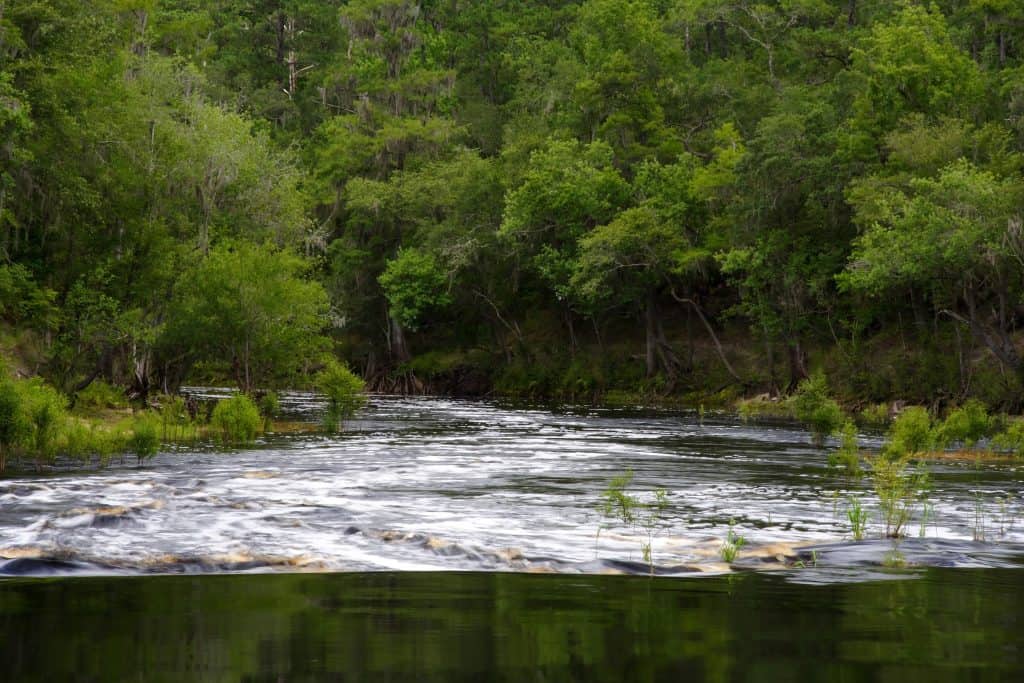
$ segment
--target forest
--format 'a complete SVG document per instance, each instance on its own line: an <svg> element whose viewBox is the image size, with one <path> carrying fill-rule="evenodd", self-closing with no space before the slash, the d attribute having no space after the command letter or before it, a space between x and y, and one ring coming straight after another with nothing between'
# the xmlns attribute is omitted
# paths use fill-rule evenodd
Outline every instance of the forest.
<svg viewBox="0 0 1024 683"><path fill-rule="evenodd" d="M824 372L831 392L851 407L900 400L943 408L976 399L998 410L1019 411L1024 381L1024 5L1012 0L583 0L0 0L0 347L12 374L40 378L70 397L101 381L141 398L192 383L231 384L244 391L308 386L331 359L341 358L376 391L603 400L637 395L703 401L789 393L808 377Z"/></svg>

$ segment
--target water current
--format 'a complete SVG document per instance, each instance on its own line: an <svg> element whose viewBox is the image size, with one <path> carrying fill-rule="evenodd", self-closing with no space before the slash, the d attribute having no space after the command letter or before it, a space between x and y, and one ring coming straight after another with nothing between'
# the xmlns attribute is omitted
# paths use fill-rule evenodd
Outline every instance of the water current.
<svg viewBox="0 0 1024 683"><path fill-rule="evenodd" d="M950 461L931 465L927 518L916 515L901 542L882 539L877 501L867 481L850 482L828 471L827 450L814 446L808 433L795 425L745 424L737 419L658 410L514 408L493 402L375 396L340 436L312 434L267 435L254 447L225 453L206 447L179 447L143 464L116 464L105 469L26 473L0 481L0 575L306 571L469 571L666 574L719 573L737 569L785 570L791 582L840 583L872 580L894 563L908 567L1019 568L1024 564L1024 496L1019 466ZM667 507L648 529L603 518L600 508L602 493L614 477L632 471L628 492L648 502L659 487L667 493ZM315 421L321 406L311 394L285 395L283 405L293 419ZM866 540L853 542L847 509L853 497L861 500L870 517ZM720 548L730 529L747 540L731 568L720 560ZM862 445L878 447L878 438L862 434ZM644 561L642 545L651 542L651 563ZM215 396L216 390L194 390L200 396ZM813 565L815 572L789 571Z"/></svg>

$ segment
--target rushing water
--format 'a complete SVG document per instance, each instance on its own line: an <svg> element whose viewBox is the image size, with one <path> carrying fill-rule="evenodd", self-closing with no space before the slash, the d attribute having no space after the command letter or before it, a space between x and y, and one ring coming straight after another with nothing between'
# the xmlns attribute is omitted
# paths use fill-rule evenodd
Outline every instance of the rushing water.
<svg viewBox="0 0 1024 683"><path fill-rule="evenodd" d="M1024 533L1018 469L950 462L932 467L928 519L915 519L900 544L881 539L876 500L865 484L844 482L826 469L826 453L794 426L756 426L671 412L513 409L486 402L376 397L342 436L272 435L253 448L223 454L201 446L164 453L144 466L22 475L0 481L0 650L1 681L709 681L999 681L1024 679ZM666 491L668 506L650 529L609 521L598 512L601 495L613 477L631 470L630 493L649 501L658 487ZM873 516L868 541L852 542L845 507L856 496ZM320 406L310 395L292 394L283 403L295 419L314 420ZM730 528L749 542L731 568L719 560L719 549ZM643 562L641 544L652 542L653 563Z"/></svg>
<svg viewBox="0 0 1024 683"><path fill-rule="evenodd" d="M851 541L846 509L850 497L859 497L873 517L868 536L879 537L874 497L864 485L846 483L827 470L825 451L813 446L807 433L793 426L764 426L657 411L558 411L509 408L487 402L376 397L340 437L314 435L271 436L254 448L224 454L200 447L162 454L141 468L128 465L87 472L68 471L0 480L0 559L0 574L55 574L267 570L394 571L423 570L543 571L589 573L651 571L641 556L649 531L601 519L600 495L612 478L628 470L635 475L629 490L647 500L656 488L666 489L669 506L651 530L654 572L666 574L729 570L717 557L730 524L748 541L736 566L769 569L815 564L832 572L815 574L813 581L869 580L882 565L977 567L1020 567L1024 561L1023 493L1017 468L950 463L932 466L929 519L912 521L909 537L896 546L888 540ZM283 403L297 417L313 420L319 407L310 395L294 394Z"/></svg>

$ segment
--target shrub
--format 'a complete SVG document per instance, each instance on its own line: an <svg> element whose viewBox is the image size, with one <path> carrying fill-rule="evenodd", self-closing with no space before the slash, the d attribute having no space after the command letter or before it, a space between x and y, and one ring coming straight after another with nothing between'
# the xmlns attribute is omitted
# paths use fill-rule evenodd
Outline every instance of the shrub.
<svg viewBox="0 0 1024 683"><path fill-rule="evenodd" d="M914 406L905 409L894 421L888 433L888 442L883 449L883 454L891 458L895 458L929 451L935 447L936 437L931 418L927 410L922 407Z"/></svg>
<svg viewBox="0 0 1024 683"><path fill-rule="evenodd" d="M798 420L806 424L811 431L816 443L821 444L825 438L835 432L845 422L845 417L838 403L829 396L826 378L823 374L818 373L801 383L789 401Z"/></svg>
<svg viewBox="0 0 1024 683"><path fill-rule="evenodd" d="M878 403L869 405L862 409L859 414L859 418L861 423L867 426L874 427L881 427L890 424L889 406L884 403Z"/></svg>
<svg viewBox="0 0 1024 683"><path fill-rule="evenodd" d="M988 413L984 404L975 399L970 399L962 406L950 412L938 430L937 441L945 446L955 443L962 443L965 448L972 449L979 440L990 435L993 430L995 421Z"/></svg>
<svg viewBox="0 0 1024 683"><path fill-rule="evenodd" d="M87 410L94 410L124 408L129 404L122 388L111 385L101 380L96 380L75 395L75 407Z"/></svg>
<svg viewBox="0 0 1024 683"><path fill-rule="evenodd" d="M155 456L159 450L160 444L159 432L160 426L158 419L152 415L145 415L137 418L133 421L130 434L127 443L128 450L136 456L140 465L144 459Z"/></svg>
<svg viewBox="0 0 1024 683"><path fill-rule="evenodd" d="M891 459L879 458L874 461L872 476L874 488L879 500L880 513L885 526L885 537L898 538L905 535L905 528L912 517L917 504L925 500L929 485L928 470L921 466L911 469L906 457Z"/></svg>
<svg viewBox="0 0 1024 683"><path fill-rule="evenodd" d="M254 441L262 422L258 408L248 396L240 394L227 399L219 401L214 408L211 418L211 425L219 432L222 442L233 444L246 444Z"/></svg>
<svg viewBox="0 0 1024 683"><path fill-rule="evenodd" d="M841 431L841 446L829 456L829 466L842 469L844 473L852 477L859 477L862 472L861 468L858 439L855 425L851 420L847 420Z"/></svg>
<svg viewBox="0 0 1024 683"><path fill-rule="evenodd" d="M56 456L57 439L67 419L67 399L54 389L39 382L30 382L24 386L28 406L33 428L33 449L37 459L51 459Z"/></svg>
<svg viewBox="0 0 1024 683"><path fill-rule="evenodd" d="M327 406L324 418L324 427L330 433L338 430L343 420L349 417L365 404L365 382L351 371L343 364L333 358L328 360L324 368L316 377L316 388L326 396Z"/></svg>
<svg viewBox="0 0 1024 683"><path fill-rule="evenodd" d="M1002 432L993 437L992 444L995 448L1011 452L1018 458L1024 458L1024 420L1018 419L1010 421Z"/></svg>
<svg viewBox="0 0 1024 683"><path fill-rule="evenodd" d="M197 434L197 428L193 422L183 397L174 395L164 395L159 397L159 419L161 427L161 440L165 442L185 440L189 438L195 438Z"/></svg>
<svg viewBox="0 0 1024 683"><path fill-rule="evenodd" d="M32 423L23 401L21 393L13 380L4 379L0 381L0 472L4 471L8 457L29 438L32 432Z"/></svg>
<svg viewBox="0 0 1024 683"><path fill-rule="evenodd" d="M264 431L269 431L272 426L272 422L280 413L280 404L278 394L273 391L267 391L259 396L258 407L264 421Z"/></svg>

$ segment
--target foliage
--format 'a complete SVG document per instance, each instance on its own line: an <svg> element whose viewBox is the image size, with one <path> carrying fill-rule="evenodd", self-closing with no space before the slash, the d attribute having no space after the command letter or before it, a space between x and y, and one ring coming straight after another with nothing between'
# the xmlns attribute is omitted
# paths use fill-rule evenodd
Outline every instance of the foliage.
<svg viewBox="0 0 1024 683"><path fill-rule="evenodd" d="M648 564L652 576L654 571L653 539L669 506L668 493L663 489L654 490L652 502L645 503L637 496L627 493L627 488L633 481L633 472L629 470L622 474L613 477L601 495L601 514L606 519L614 519L627 526L641 529L645 535L645 540L640 543L643 560ZM599 540L602 527L599 526L597 534Z"/></svg>
<svg viewBox="0 0 1024 683"><path fill-rule="evenodd" d="M143 460L153 457L158 453L160 446L160 421L154 415L143 415L133 420L127 446L130 452L135 455L140 466Z"/></svg>
<svg viewBox="0 0 1024 683"><path fill-rule="evenodd" d="M402 249L395 258L388 262L384 272L379 279L394 316L410 330L416 330L423 320L426 314L442 308L452 300L448 291L449 276L442 268L436 257L429 253L411 249Z"/></svg>
<svg viewBox="0 0 1024 683"><path fill-rule="evenodd" d="M863 540L866 534L868 516L862 505L860 499L851 496L847 510L847 517L851 524L851 530L855 541Z"/></svg>
<svg viewBox="0 0 1024 683"><path fill-rule="evenodd" d="M1012 2L921 3L596 0L426 3L392 0L197 3L190 1L77 3L61 1L6 3L0 23L0 335L23 376L39 375L69 395L96 378L135 397L170 391L201 374L232 381L247 393L258 387L306 386L329 347L376 378L408 365L415 353L484 352L479 376L520 394L719 393L726 381L739 393L786 394L808 379L810 362L827 369L832 390L851 404L975 397L993 409L1018 409L1024 380L1017 305L1024 295L1022 212L1024 153L1024 13ZM825 394L801 416L820 440L844 421ZM708 344L729 374L707 371ZM75 403L112 403L86 392ZM590 372L577 358L601 357Z"/></svg>
<svg viewBox="0 0 1024 683"><path fill-rule="evenodd" d="M102 380L94 380L84 389L75 394L74 401L75 408L89 410L118 409L127 407L128 402L123 389L112 385Z"/></svg>
<svg viewBox="0 0 1024 683"><path fill-rule="evenodd" d="M927 409L917 406L912 406L903 410L893 422L887 434L887 442L883 450L883 455L892 460L899 460L906 456L927 452L933 449L936 445L937 434L931 417Z"/></svg>
<svg viewBox="0 0 1024 683"><path fill-rule="evenodd" d="M971 399L949 413L944 421L937 428L937 441L945 446L954 443L961 443L967 449L972 449L978 441L991 435L994 425L994 418L989 415L985 405L975 399Z"/></svg>
<svg viewBox="0 0 1024 683"><path fill-rule="evenodd" d="M237 394L229 398L221 400L215 405L210 422L211 426L216 430L221 441L226 444L243 445L253 443L263 423L257 406L249 397L243 394Z"/></svg>
<svg viewBox="0 0 1024 683"><path fill-rule="evenodd" d="M858 414L858 419L862 424L873 427L880 427L888 425L891 420L889 406L884 403L876 403L864 407Z"/></svg>
<svg viewBox="0 0 1024 683"><path fill-rule="evenodd" d="M729 526L726 538L719 549L719 555L723 561L730 564L734 562L742 548L746 545L746 538L735 531L735 520L730 520Z"/></svg>
<svg viewBox="0 0 1024 683"><path fill-rule="evenodd" d="M852 478L857 478L861 475L862 471L856 426L853 421L847 419L840 431L840 447L829 455L829 465L842 470L844 474Z"/></svg>
<svg viewBox="0 0 1024 683"><path fill-rule="evenodd" d="M203 360L220 362L229 367L239 387L245 391L291 378L304 370L324 348L325 341L321 333L326 324L327 297L320 283L305 279L307 265L299 256L270 246L241 243L217 248L199 262L177 282L171 310L171 320L159 340L164 355L184 357L192 362Z"/></svg>
<svg viewBox="0 0 1024 683"><path fill-rule="evenodd" d="M1018 419L1014 419L1008 423L1004 430L994 436L991 443L993 447L1010 452L1019 458L1024 458L1024 420Z"/></svg>
<svg viewBox="0 0 1024 683"><path fill-rule="evenodd" d="M874 460L872 466L872 482L879 501L880 512L884 526L884 536L888 538L898 538L905 535L905 530L919 504L925 503L929 484L929 473L921 464L911 468L908 457L894 458L879 457Z"/></svg>
<svg viewBox="0 0 1024 683"><path fill-rule="evenodd" d="M820 444L844 424L845 417L842 410L837 402L829 396L827 381L824 374L818 373L801 383L794 394L790 397L789 402L797 418L809 427L816 442Z"/></svg>
<svg viewBox="0 0 1024 683"><path fill-rule="evenodd" d="M365 404L365 382L355 374L346 366L333 358L329 358L322 370L316 376L316 387L328 399L323 423L326 431L334 432L340 429L343 420L350 418L355 412Z"/></svg>

